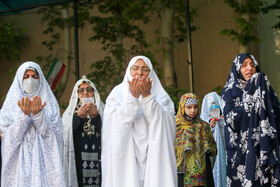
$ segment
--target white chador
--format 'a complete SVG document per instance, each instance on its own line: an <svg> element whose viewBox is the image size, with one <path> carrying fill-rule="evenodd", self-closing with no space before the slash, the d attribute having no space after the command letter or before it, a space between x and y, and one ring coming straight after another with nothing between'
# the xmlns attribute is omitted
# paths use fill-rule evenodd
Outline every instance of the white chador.
<svg viewBox="0 0 280 187"><path fill-rule="evenodd" d="M2 133L2 166L1 187L65 187L62 166L62 152L63 130L59 107L56 99L45 78L39 65L33 62L26 62L19 67L13 82L8 92L4 103L0 113L0 130ZM32 99L35 95L41 97L42 102L46 102L46 105L37 115L33 116L31 112L30 116L23 113L17 103L22 97L28 97ZM24 92L22 82L24 74L27 68L33 68L38 72L39 78L39 86L36 92L32 94L27 94Z"/></svg>
<svg viewBox="0 0 280 187"><path fill-rule="evenodd" d="M174 152L174 146L175 130L176 126L174 116L174 105L168 94L166 93L153 69L151 62L147 57L141 56L137 56L132 58L128 66L123 82L114 88L107 99L104 114L103 132L102 141L103 145L102 152L102 187L177 187L177 175L176 160ZM143 99L141 95L138 99L132 96L129 90L128 80L132 80L130 73L130 69L138 59L142 59L146 63L150 70L149 77L153 79L152 83L151 94Z"/></svg>

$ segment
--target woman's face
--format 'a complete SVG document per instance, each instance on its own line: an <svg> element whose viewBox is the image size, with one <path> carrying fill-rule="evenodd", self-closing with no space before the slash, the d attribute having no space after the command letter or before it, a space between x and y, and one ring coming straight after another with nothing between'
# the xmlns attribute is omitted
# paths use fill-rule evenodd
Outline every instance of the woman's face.
<svg viewBox="0 0 280 187"><path fill-rule="evenodd" d="M256 69L254 65L253 60L250 58L246 58L244 61L240 70L245 80L248 81L252 75L256 73Z"/></svg>
<svg viewBox="0 0 280 187"><path fill-rule="evenodd" d="M192 104L185 106L185 113L192 118L193 118L197 115L198 111L198 105Z"/></svg>
<svg viewBox="0 0 280 187"><path fill-rule="evenodd" d="M130 75L131 73L132 78L142 78L140 79L145 80L148 76L150 72L150 70L146 63L142 59L138 59L131 68L130 71Z"/></svg>
<svg viewBox="0 0 280 187"><path fill-rule="evenodd" d="M77 91L78 91L78 97L80 98L84 98L93 97L94 95L94 91L92 87L88 84L86 83L82 83L79 87Z"/></svg>

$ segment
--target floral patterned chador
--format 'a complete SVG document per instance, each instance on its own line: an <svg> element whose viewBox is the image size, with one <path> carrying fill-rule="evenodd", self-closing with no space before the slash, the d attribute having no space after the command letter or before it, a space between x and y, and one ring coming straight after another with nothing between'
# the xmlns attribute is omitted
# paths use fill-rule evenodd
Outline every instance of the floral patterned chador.
<svg viewBox="0 0 280 187"><path fill-rule="evenodd" d="M227 154L227 186L255 186L280 186L279 165L279 142L280 112L278 99L268 80L267 76L261 72L257 62L251 54L241 54L236 56L235 60L233 62L231 71L222 93L222 107L226 122L225 131L225 138ZM240 69L245 58L249 56L253 61L256 68L256 72L245 84L240 78Z"/></svg>

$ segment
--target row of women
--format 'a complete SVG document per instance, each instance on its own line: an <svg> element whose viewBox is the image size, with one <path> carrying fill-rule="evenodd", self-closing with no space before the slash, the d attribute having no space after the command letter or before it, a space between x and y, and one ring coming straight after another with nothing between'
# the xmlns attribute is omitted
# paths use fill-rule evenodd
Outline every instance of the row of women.
<svg viewBox="0 0 280 187"><path fill-rule="evenodd" d="M207 94L202 103L202 109L200 114L200 102L196 94L188 93L181 97L176 118L174 114L174 104L162 86L148 58L144 56L137 56L131 59L122 82L112 90L106 101L106 107L102 102L94 84L84 76L75 85L67 108L61 118L58 103L44 76L40 66L33 62L25 62L18 69L0 112L0 130L2 134L2 160L1 187L8 187L109 187L178 187L178 181L177 172L181 173L183 186L248 186L280 186L279 170L280 162L279 148L280 104L265 74L261 73L258 63L251 54L239 54L233 62L232 68L221 97L214 92ZM213 110L214 104L218 110Z"/></svg>

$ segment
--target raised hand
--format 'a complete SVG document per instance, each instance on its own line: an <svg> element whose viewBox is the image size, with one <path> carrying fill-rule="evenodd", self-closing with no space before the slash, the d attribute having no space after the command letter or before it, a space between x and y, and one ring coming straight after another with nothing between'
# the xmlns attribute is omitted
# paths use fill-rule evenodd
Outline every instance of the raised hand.
<svg viewBox="0 0 280 187"><path fill-rule="evenodd" d="M132 81L128 81L129 85L129 89L133 97L134 96L135 98L139 98L139 97L141 93L140 89L140 85L142 81L143 80L139 80L141 79L137 77L135 78L133 78Z"/></svg>
<svg viewBox="0 0 280 187"><path fill-rule="evenodd" d="M94 118L98 115L98 111L93 103L89 103L87 104L88 106L88 110L87 111L90 117L90 118Z"/></svg>
<svg viewBox="0 0 280 187"><path fill-rule="evenodd" d="M21 100L18 100L18 105L23 112L25 114L29 116L31 112L31 109L32 101L30 101L30 100L27 96L26 98L22 97Z"/></svg>
<svg viewBox="0 0 280 187"><path fill-rule="evenodd" d="M150 90L151 92L152 80L154 79L152 79L148 77L148 78L143 80L141 85L140 86L141 95L144 97L142 98L144 98L150 95L151 94Z"/></svg>
<svg viewBox="0 0 280 187"><path fill-rule="evenodd" d="M31 111L35 117L35 115L36 115L45 107L46 103L45 101L42 105L41 97L39 96L34 96L31 105L32 103L31 107Z"/></svg>
<svg viewBox="0 0 280 187"><path fill-rule="evenodd" d="M78 113L77 113L80 118L86 118L87 116L87 111L88 109L87 104L83 104L85 105L82 105L78 111Z"/></svg>

